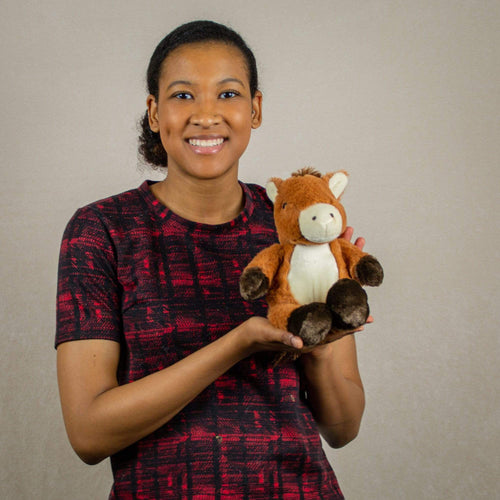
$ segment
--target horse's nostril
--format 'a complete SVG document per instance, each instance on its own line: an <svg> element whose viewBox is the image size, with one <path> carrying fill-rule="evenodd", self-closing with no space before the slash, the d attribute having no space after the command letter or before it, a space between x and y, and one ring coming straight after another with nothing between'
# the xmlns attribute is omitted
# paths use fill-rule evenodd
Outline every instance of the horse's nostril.
<svg viewBox="0 0 500 500"><path fill-rule="evenodd" d="M334 218L334 215L332 213L328 214L332 217L330 218Z"/></svg>
<svg viewBox="0 0 500 500"><path fill-rule="evenodd" d="M315 221L317 217L315 215L314 217L313 215L312 220Z"/></svg>

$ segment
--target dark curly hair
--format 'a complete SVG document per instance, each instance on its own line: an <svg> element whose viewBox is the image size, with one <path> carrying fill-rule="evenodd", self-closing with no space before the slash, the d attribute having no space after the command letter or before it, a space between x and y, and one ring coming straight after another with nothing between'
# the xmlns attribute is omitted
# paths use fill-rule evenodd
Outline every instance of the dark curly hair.
<svg viewBox="0 0 500 500"><path fill-rule="evenodd" d="M150 60L147 72L147 91L158 100L159 84L163 61L173 50L183 45L192 43L214 41L226 43L239 49L243 55L247 64L251 96L254 97L258 87L258 75L255 57L253 53L239 34L227 26L211 21L193 21L180 26L166 36L157 46ZM147 110L139 124L140 131L139 142L139 153L146 162L157 168L167 167L167 154L161 142L159 133L151 131Z"/></svg>

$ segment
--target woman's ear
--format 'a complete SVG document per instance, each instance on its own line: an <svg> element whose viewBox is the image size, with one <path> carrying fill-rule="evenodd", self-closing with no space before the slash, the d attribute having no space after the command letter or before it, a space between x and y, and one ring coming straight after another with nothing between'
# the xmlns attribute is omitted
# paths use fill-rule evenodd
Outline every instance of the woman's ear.
<svg viewBox="0 0 500 500"><path fill-rule="evenodd" d="M262 120L262 97L263 97L261 92L257 90L252 100L252 128L255 129L261 126Z"/></svg>
<svg viewBox="0 0 500 500"><path fill-rule="evenodd" d="M154 132L159 132L158 112L158 108L156 100L154 96L150 94L147 98L146 104L147 103L149 122L150 129Z"/></svg>

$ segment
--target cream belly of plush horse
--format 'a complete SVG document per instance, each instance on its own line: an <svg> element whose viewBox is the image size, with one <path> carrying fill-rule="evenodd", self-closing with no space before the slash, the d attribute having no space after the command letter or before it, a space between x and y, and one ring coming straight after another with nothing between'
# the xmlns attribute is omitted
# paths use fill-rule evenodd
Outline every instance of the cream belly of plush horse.
<svg viewBox="0 0 500 500"><path fill-rule="evenodd" d="M338 269L336 261L331 251L329 243L317 245L296 245L293 251L290 262L290 270L288 276L288 282L291 291L297 302L303 305L313 302L325 302L329 290L339 277Z"/></svg>

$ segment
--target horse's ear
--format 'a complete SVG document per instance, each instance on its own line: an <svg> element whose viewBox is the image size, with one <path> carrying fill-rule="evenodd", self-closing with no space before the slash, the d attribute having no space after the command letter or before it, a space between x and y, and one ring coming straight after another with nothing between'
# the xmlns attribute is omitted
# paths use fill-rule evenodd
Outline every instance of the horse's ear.
<svg viewBox="0 0 500 500"><path fill-rule="evenodd" d="M348 183L348 174L344 171L339 171L332 174L327 174L323 177L328 180L329 187L332 192L337 199L339 199L343 193Z"/></svg>
<svg viewBox="0 0 500 500"><path fill-rule="evenodd" d="M274 204L278 193L278 189L279 185L283 182L282 179L276 178L271 178L266 185L266 191L267 195L269 198L273 203Z"/></svg>

